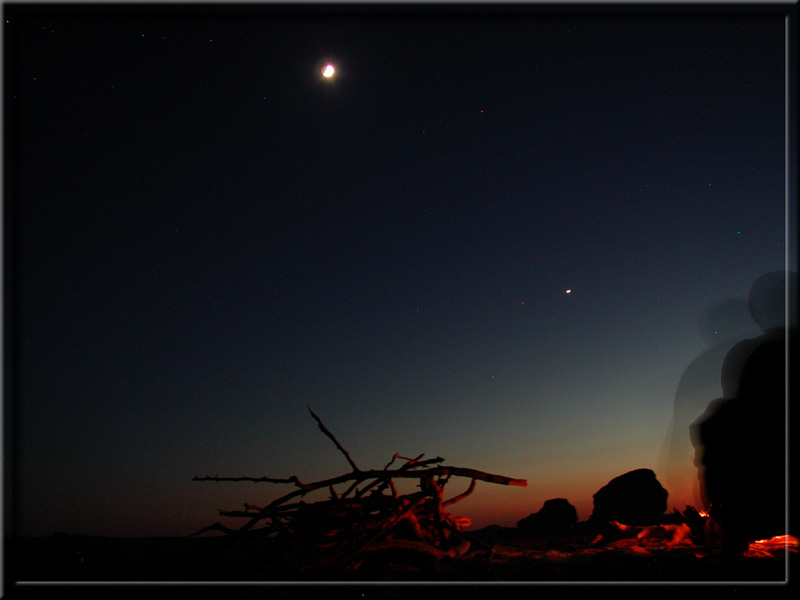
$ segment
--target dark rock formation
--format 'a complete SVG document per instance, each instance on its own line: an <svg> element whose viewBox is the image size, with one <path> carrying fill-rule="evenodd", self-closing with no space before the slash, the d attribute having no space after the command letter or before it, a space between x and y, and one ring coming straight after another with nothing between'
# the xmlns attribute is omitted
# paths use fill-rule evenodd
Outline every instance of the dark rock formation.
<svg viewBox="0 0 800 600"><path fill-rule="evenodd" d="M577 512L574 506L565 499L560 498L547 500L540 511L532 514L517 523L517 528L524 534L537 534L541 533L552 534L569 533L578 521Z"/></svg>
<svg viewBox="0 0 800 600"><path fill-rule="evenodd" d="M653 471L649 469L637 469L616 477L594 494L594 508L589 520L593 522L602 522L615 521L628 525L650 525L659 523L662 519L666 510L668 493L658 481Z"/></svg>

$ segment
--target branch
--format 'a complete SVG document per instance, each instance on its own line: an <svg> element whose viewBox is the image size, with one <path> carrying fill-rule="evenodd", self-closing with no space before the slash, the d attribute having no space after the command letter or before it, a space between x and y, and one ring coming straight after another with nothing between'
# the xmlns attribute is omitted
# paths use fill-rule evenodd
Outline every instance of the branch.
<svg viewBox="0 0 800 600"><path fill-rule="evenodd" d="M377 533L373 535L355 552L350 555L342 564L348 563L355 555L364 551L364 550L397 524L428 498L420 492L408 497L404 501L405 505L402 511L384 522Z"/></svg>
<svg viewBox="0 0 800 600"><path fill-rule="evenodd" d="M471 478L497 484L514 486L527 487L527 480L523 479L516 479L508 477L486 473L481 471L469 468L446 466L440 466L422 471L410 472L404 473L398 472L390 475L394 477L423 477L427 476L434 477L442 477L451 475Z"/></svg>
<svg viewBox="0 0 800 600"><path fill-rule="evenodd" d="M522 479L516 479L482 472L474 469L448 466L440 466L420 471L406 470L402 467L395 470L385 471L375 470L354 472L326 480L309 484L304 484L302 488L289 493L273 501L261 511L250 513L251 519L239 531L245 531L249 529L259 521L270 516L275 508L285 502L298 496L303 496L311 491L351 480L358 482L374 478L384 479L399 478L417 478L423 480L435 477L441 477L453 475L466 477L503 485L527 486L527 481ZM206 478L197 480L208 481L217 481L219 478ZM295 483L295 478L285 481Z"/></svg>
<svg viewBox="0 0 800 600"><path fill-rule="evenodd" d="M249 481L256 483L293 483L299 487L309 491L320 487L315 484L303 484L296 475L288 478L253 477L247 476L234 477L204 476L203 477L193 476L192 481L232 482ZM410 462L403 465L396 470L392 471L385 470L379 471L372 470L368 471L356 471L359 473L366 473L365 477L357 479L356 483L372 477L376 473L385 473L387 478L400 476L398 472L441 462L445 459L438 457L422 461ZM349 480L352 474L348 474L335 479L341 481ZM525 485L511 483L510 485ZM417 475L413 474L409 477L414 477Z"/></svg>
<svg viewBox="0 0 800 600"><path fill-rule="evenodd" d="M296 476L286 479L280 479L244 477L194 477L192 481L244 481L286 483L293 483L301 488L273 502L270 506L278 504L287 499L321 488L352 480L359 482L375 478L382 480L394 478L416 478L420 479L436 477L459 476L496 484L527 487L527 480L486 473L475 469L444 465L417 471L410 470L405 465L395 470L377 470L359 471L308 484L301 483ZM416 464L420 464L442 460L438 458Z"/></svg>
<svg viewBox="0 0 800 600"><path fill-rule="evenodd" d="M286 479L270 478L265 476L256 478L257 477L249 477L245 476L241 477L220 477L216 476L212 477L208 476L201 477L195 476L191 481L212 481L216 482L225 481L231 481L235 482L242 481L251 481L255 483L261 482L274 483L295 483L298 481L295 475Z"/></svg>
<svg viewBox="0 0 800 600"><path fill-rule="evenodd" d="M442 503L442 507L445 507L459 501L468 496L473 492L476 486L476 480L472 479L469 487L466 491L461 494L450 499Z"/></svg>
<svg viewBox="0 0 800 600"><path fill-rule="evenodd" d="M331 439L339 451L341 451L355 472L361 471L354 462L347 451L344 449L335 437L324 425L316 414L307 406L307 408L316 422L319 428L325 435Z"/></svg>
<svg viewBox="0 0 800 600"><path fill-rule="evenodd" d="M396 458L401 458L407 461L405 464L398 468L398 470L407 470L426 464L440 462L444 459L439 458L429 459L420 463L420 459L425 455L421 454L417 457L413 459L403 457L396 453L395 453L392 459L383 470L386 471ZM383 478L381 479L377 479L360 490L356 495L356 497L362 497L366 492L379 486L376 492L380 492L386 486L390 483L390 479Z"/></svg>

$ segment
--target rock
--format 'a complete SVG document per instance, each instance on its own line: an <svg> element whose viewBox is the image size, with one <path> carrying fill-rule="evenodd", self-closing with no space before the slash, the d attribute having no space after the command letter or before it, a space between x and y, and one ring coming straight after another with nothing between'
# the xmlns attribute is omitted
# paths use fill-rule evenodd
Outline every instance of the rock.
<svg viewBox="0 0 800 600"><path fill-rule="evenodd" d="M516 527L522 532L528 534L545 533L549 534L560 533L568 533L574 527L578 520L576 508L564 498L546 500L540 511L532 514L518 522Z"/></svg>
<svg viewBox="0 0 800 600"><path fill-rule="evenodd" d="M658 481L653 471L649 469L637 469L616 477L594 494L594 509L588 521L595 522L605 522L614 521L628 525L651 525L660 523L666 510L668 493Z"/></svg>

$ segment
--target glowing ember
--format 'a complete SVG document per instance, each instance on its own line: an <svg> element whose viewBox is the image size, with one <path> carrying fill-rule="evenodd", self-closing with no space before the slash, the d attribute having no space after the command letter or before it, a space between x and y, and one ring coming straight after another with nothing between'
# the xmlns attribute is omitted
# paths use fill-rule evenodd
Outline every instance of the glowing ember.
<svg viewBox="0 0 800 600"><path fill-rule="evenodd" d="M798 538L790 535L780 535L767 539L757 540L749 545L748 550L745 555L751 557L774 557L782 552L798 553Z"/></svg>

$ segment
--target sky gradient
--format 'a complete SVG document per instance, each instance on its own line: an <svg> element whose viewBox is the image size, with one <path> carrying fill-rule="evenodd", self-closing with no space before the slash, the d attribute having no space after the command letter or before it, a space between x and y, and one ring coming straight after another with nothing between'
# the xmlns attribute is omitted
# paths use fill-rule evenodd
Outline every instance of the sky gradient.
<svg viewBox="0 0 800 600"><path fill-rule="evenodd" d="M6 215L12 263L13 406L5 423L12 446L16 532L45 536L55 531L124 536L186 535L220 519L215 510L261 504L290 490L282 485L192 482L194 475L299 477L311 481L343 474L350 468L305 410L310 405L363 469L383 467L394 453L445 457L445 463L528 480L527 489L483 483L452 511L480 525L513 525L552 498L567 498L584 520L592 510L592 494L614 477L635 468L652 468L669 493L668 509L691 503L695 472L688 438L670 455L671 425L682 378L694 378L682 405L697 416L720 393L719 370L726 348L760 331L745 310L750 286L760 274L785 268L797 245L787 241L785 27L783 15L605 14L374 12L331 14L299 10L124 11L120 8L84 14L5 5ZM337 74L325 80L319 70L330 61ZM453 495L469 485L466 480L447 486Z"/></svg>

